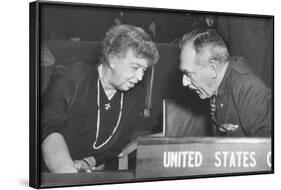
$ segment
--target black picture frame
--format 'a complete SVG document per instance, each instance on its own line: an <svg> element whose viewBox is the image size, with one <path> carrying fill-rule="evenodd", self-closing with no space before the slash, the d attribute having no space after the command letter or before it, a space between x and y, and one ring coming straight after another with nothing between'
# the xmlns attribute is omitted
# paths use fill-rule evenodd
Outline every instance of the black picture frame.
<svg viewBox="0 0 281 190"><path fill-rule="evenodd" d="M29 162L30 169L29 176L30 182L30 186L36 188L73 186L106 184L117 183L140 182L166 180L199 178L212 177L235 176L240 175L267 174L274 173L274 71L274 15L264 15L242 14L229 13L183 10L136 7L102 5L92 4L42 1L38 1L30 3L30 164ZM71 174L63 174L64 176L60 177L60 174L50 174L47 178L51 181L42 180L45 176L41 174L41 160L40 123L41 106L40 103L42 87L42 73L40 65L42 60L41 49L46 34L43 35L43 25L45 17L43 16L42 9L49 6L52 7L65 7L65 9L72 9L76 7L83 9L102 9L108 11L112 10L116 11L120 10L135 11L140 14L142 12L148 12L151 14L158 13L170 15L185 14L206 16L207 15L225 17L231 17L239 19L244 18L256 20L263 19L268 22L270 30L266 34L270 36L269 45L272 49L270 51L270 58L272 62L270 63L269 76L267 76L267 85L271 86L272 90L272 133L270 141L268 142L263 139L254 139L254 142L265 144L270 143L271 157L271 168L267 170L255 171L238 171L222 173L206 173L187 175L164 176L159 175L147 177L143 177L145 174L127 173L125 172L118 174L116 180L104 180L103 176L110 175L101 173L97 178L101 177L101 180L97 182L91 182L91 174L82 174L78 176ZM139 145L143 146L155 143L159 144L168 143L166 142L173 144L174 140L170 139L163 141L154 137L139 137L138 140ZM197 139L190 138L192 139L178 140L182 143L196 143ZM203 141L207 144L212 143L213 139L205 138ZM70 36L75 42L76 36ZM232 139L234 144L238 139ZM164 104L167 106L168 99ZM123 173L126 177L122 179ZM158 39L161 43L163 39ZM147 104L151 107L151 102ZM61 182L57 179L62 179L62 182ZM64 45L62 41L60 45ZM139 178L135 177L137 176L142 176ZM144 170L144 172L150 172L145 170ZM59 39L59 37L54 38Z"/></svg>

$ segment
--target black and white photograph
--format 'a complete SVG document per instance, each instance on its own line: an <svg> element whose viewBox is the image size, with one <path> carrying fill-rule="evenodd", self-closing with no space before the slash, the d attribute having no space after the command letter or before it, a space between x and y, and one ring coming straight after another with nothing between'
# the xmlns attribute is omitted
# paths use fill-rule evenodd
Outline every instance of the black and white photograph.
<svg viewBox="0 0 281 190"><path fill-rule="evenodd" d="M36 1L29 4L30 45L30 186L36 188L107 184L232 176L274 173L274 19L274 15L228 13L194 10L154 8L78 3L43 1Z"/></svg>

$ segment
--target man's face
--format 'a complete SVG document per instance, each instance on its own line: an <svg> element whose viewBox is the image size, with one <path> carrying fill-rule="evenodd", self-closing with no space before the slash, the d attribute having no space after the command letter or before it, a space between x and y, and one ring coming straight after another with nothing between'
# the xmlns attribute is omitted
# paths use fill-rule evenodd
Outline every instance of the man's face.
<svg viewBox="0 0 281 190"><path fill-rule="evenodd" d="M188 44L183 47L183 48L181 52L180 59L180 70L182 71L183 75L182 81L183 85L183 86L187 86L198 94L201 99L205 99L210 97L213 95L212 84L213 80L212 75L212 71L208 64L209 58L209 52L206 50L199 54L196 54L196 52L192 46L190 45L192 44Z"/></svg>
<svg viewBox="0 0 281 190"><path fill-rule="evenodd" d="M109 59L109 64L114 67L112 67L112 78L111 83L115 88L119 90L126 91L134 87L137 83L143 79L143 76L145 71L148 67L148 59L140 57L137 57L135 53L132 49L129 49L124 56L118 57L120 56L114 56Z"/></svg>

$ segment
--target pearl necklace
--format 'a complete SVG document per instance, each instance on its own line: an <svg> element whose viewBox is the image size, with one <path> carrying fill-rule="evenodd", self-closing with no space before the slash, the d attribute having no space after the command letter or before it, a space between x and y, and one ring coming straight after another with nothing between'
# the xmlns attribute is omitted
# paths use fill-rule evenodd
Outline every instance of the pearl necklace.
<svg viewBox="0 0 281 190"><path fill-rule="evenodd" d="M123 106L123 92L121 93L120 104L120 110L118 118L117 123L114 128L111 134L107 139L107 140L100 145L98 147L96 144L98 140L99 133L100 127L100 80L98 77L97 84L97 104L98 108L97 119L97 123L96 136L95 140L93 144L93 149L97 150L98 149L99 149L109 142L117 130L119 126L122 114Z"/></svg>

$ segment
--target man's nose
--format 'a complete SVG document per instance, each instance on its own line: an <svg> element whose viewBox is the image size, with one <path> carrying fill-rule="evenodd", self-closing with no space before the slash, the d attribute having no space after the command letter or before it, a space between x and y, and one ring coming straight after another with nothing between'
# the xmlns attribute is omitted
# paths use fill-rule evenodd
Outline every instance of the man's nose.
<svg viewBox="0 0 281 190"><path fill-rule="evenodd" d="M135 76L139 82L140 81L141 81L143 77L144 73L143 69L139 69L136 74Z"/></svg>
<svg viewBox="0 0 281 190"><path fill-rule="evenodd" d="M191 83L190 78L185 75L183 75L182 82L183 86L185 86L185 87L190 85Z"/></svg>

